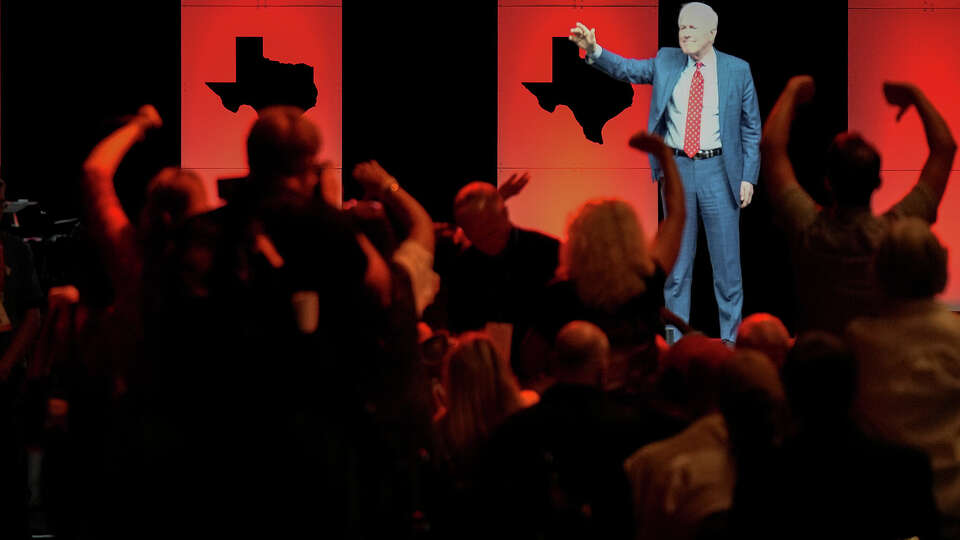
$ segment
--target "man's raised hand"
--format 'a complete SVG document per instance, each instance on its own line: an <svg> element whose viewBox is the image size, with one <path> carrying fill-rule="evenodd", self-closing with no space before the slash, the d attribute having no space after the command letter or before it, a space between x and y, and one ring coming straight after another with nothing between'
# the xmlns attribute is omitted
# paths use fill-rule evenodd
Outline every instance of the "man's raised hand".
<svg viewBox="0 0 960 540"><path fill-rule="evenodd" d="M530 180L530 176L528 172L524 172L522 175L518 173L512 175L497 189L502 199L506 200L520 193Z"/></svg>
<svg viewBox="0 0 960 540"><path fill-rule="evenodd" d="M577 22L575 27L570 29L569 39L574 42L577 46L586 51L588 55L593 53L596 46L595 29L590 29L580 22Z"/></svg>
<svg viewBox="0 0 960 540"><path fill-rule="evenodd" d="M896 117L896 121L900 120L910 106L910 105L915 104L917 88L912 84L904 82L889 82L884 82L883 89L884 95L888 103L900 108Z"/></svg>

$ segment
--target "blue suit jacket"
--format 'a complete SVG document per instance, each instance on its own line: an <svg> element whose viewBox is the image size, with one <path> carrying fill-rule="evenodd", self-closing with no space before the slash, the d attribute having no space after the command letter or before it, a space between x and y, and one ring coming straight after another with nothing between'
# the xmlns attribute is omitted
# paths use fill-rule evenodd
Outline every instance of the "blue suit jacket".
<svg viewBox="0 0 960 540"><path fill-rule="evenodd" d="M740 202L740 181L756 184L758 178L760 165L759 143L761 135L761 122L755 89L749 64L743 60L716 50L717 62L720 136L723 151L722 156L730 185L735 201ZM637 84L653 84L653 90L650 108L648 131L665 137L667 130L667 106L681 73L687 64L688 57L677 47L661 48L655 58L647 59L627 59L604 49L593 65L615 78ZM650 159L654 180L662 177L662 167L651 154Z"/></svg>

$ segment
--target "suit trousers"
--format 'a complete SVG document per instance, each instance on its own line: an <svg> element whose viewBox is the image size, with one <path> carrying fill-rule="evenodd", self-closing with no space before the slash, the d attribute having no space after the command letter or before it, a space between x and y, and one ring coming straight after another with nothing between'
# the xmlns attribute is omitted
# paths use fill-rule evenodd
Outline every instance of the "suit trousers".
<svg viewBox="0 0 960 540"><path fill-rule="evenodd" d="M740 236L739 225L740 211L739 200L735 200L729 187L722 154L711 158L696 160L681 155L675 158L684 186L686 209L686 216L680 250L676 263L667 278L664 291L666 307L685 321L689 322L694 261L697 247L698 231L698 219L703 221L713 273L714 289L719 314L720 338L734 342L741 319L743 299L740 254ZM668 342L671 335L678 336L678 331L671 325L668 329ZM666 216L665 205L663 211Z"/></svg>

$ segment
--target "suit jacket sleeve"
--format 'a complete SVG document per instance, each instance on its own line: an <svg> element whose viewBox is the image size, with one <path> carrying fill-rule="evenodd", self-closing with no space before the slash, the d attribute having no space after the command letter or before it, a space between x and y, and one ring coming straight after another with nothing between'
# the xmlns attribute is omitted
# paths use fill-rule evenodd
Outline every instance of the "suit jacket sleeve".
<svg viewBox="0 0 960 540"><path fill-rule="evenodd" d="M741 180L756 185L759 176L760 164L760 156L759 143L761 136L761 121L755 87L749 65L747 65L745 71L745 82L742 95L741 112L741 144L743 155L743 176Z"/></svg>
<svg viewBox="0 0 960 540"><path fill-rule="evenodd" d="M654 76L654 59L628 59L611 52L606 49L602 49L601 55L594 61L593 65L605 73L616 79L636 84L652 84Z"/></svg>

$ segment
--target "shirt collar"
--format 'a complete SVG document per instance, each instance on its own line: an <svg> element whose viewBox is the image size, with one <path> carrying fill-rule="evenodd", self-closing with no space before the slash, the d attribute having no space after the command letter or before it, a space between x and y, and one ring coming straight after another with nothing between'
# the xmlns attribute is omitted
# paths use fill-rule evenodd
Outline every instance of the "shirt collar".
<svg viewBox="0 0 960 540"><path fill-rule="evenodd" d="M715 48L711 46L710 50L708 52L700 61L704 67L716 66L716 53ZM687 67L693 67L695 63L692 57L688 57Z"/></svg>

